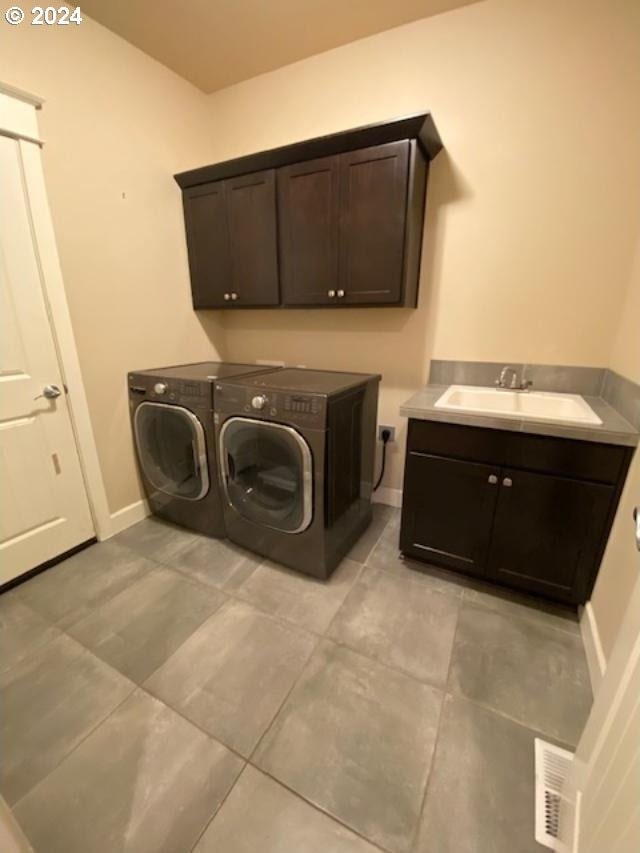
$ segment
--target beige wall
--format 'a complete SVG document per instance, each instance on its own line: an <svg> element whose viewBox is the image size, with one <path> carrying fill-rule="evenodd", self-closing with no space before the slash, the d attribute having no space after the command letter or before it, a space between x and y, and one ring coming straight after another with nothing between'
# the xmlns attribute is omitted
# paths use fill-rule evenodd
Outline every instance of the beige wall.
<svg viewBox="0 0 640 853"><path fill-rule="evenodd" d="M640 236L639 236L626 295L621 307L619 324L613 340L611 355L609 361L609 366L618 373L635 382L640 384Z"/></svg>
<svg viewBox="0 0 640 853"><path fill-rule="evenodd" d="M637 4L630 0L540 0L490 0L392 30L275 71L209 96L212 129L211 160L223 159L350 127L423 110L431 110L447 149L434 160L430 181L420 304L416 311L394 309L278 312L258 311L224 315L228 355L235 358L284 358L288 363L383 372L380 420L401 426L397 405L426 380L429 357L607 365L629 268L633 239L640 226L640 160L637 156L640 118L636 105L640 76L636 43ZM399 489L402 482L402 433L394 450L385 484Z"/></svg>
<svg viewBox="0 0 640 853"><path fill-rule="evenodd" d="M636 450L592 597L593 612L605 655L609 656L616 638L617 632L635 584L640 574L640 554L635 547L634 540L633 507L640 507L640 450ZM618 328L614 339L610 363L611 369L640 384L640 243L639 239L626 297L622 304Z"/></svg>
<svg viewBox="0 0 640 853"><path fill-rule="evenodd" d="M205 96L161 65L87 18L80 27L12 27L0 24L0 80L42 96L46 101L39 120L44 141L44 168L67 293L100 461L112 513L140 498L132 449L125 388L126 370L213 357L223 334L217 317L198 318L191 309L179 188L172 179L173 173L208 160Z"/></svg>

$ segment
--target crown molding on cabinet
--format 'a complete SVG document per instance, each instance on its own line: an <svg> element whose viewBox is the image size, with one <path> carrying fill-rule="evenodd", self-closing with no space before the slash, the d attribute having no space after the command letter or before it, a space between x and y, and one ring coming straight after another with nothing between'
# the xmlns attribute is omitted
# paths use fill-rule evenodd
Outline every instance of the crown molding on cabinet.
<svg viewBox="0 0 640 853"><path fill-rule="evenodd" d="M430 113L425 113L369 125L252 154L177 174L173 177L182 189L251 173L275 168L400 140L417 139L427 161L432 161L443 145Z"/></svg>

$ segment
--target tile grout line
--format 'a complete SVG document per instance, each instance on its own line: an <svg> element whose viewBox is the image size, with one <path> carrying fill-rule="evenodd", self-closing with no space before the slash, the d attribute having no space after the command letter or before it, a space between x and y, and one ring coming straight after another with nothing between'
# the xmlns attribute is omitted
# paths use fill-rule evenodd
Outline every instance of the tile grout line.
<svg viewBox="0 0 640 853"><path fill-rule="evenodd" d="M246 757L217 736L213 735L196 722L185 716L183 712L167 701L159 697L145 687L138 687L138 689L173 712L188 724L194 727L209 739L225 748L243 762L243 766L224 798L209 820L190 851L191 853L219 812L240 779L247 766L251 767L288 791L298 799L323 815L342 826L368 843L383 853L392 853L392 852L363 835L357 830L345 823L338 817L325 810L313 801L307 799L299 792L292 788L265 769L254 763L251 759L263 738L268 732L293 688L294 684L256 744L249 758ZM306 668L318 645L316 645L304 665L296 683Z"/></svg>
<svg viewBox="0 0 640 853"><path fill-rule="evenodd" d="M385 847L361 833L359 830L355 829L343 820L313 801L308 799L270 772L249 761L246 763L253 769L264 775L271 780L286 790L295 797L311 807L316 811L343 827L369 844L383 853L394 853L390 849Z"/></svg>
<svg viewBox="0 0 640 853"><path fill-rule="evenodd" d="M518 621L523 621L542 628L548 628L566 635L574 637L580 637L579 625L576 621L576 630L571 630L548 622L534 615L515 613L508 612L492 606L482 601L476 601L468 597L467 593L477 591L470 588L464 588L462 597L466 605L472 607L476 607L481 610L489 611L505 618L512 618ZM526 605L521 605L517 602L509 602L521 606L526 607ZM547 611L539 611L543 614Z"/></svg>
<svg viewBox="0 0 640 853"><path fill-rule="evenodd" d="M456 639L458 632L460 614L462 606L458 613L458 623L456 626L448 675L443 690L446 696L450 696L454 699L461 699L466 701L475 706L493 714L500 718L511 722L526 729L537 732L545 737L553 738L561 743L568 745L568 741L559 737L552 733L548 733L539 728L533 728L525 723L511 716L503 711L469 697L460 689L454 689L450 681ZM569 634L558 629L562 633L572 636L580 636L578 635ZM481 606L479 609L487 612L487 609ZM569 747L575 751L575 744ZM489 612L495 613L497 611L489 610Z"/></svg>
<svg viewBox="0 0 640 853"><path fill-rule="evenodd" d="M535 733L543 738L550 738L571 751L575 751L577 743L573 744L568 740L549 732L545 732L542 728L531 726L523 722L496 708L473 699L461 692L456 692L450 689L447 689L443 692L454 700L465 702L490 714L514 724L522 728Z"/></svg>
<svg viewBox="0 0 640 853"><path fill-rule="evenodd" d="M366 558L362 562L362 566L368 565L368 561L369 559L380 542L384 534L392 521L392 516L395 514L390 512L389 517L383 525L379 535L375 541L371 548L367 554ZM393 506L392 509L396 509Z"/></svg>
<svg viewBox="0 0 640 853"><path fill-rule="evenodd" d="M198 835L194 843L189 849L188 853L192 853L198 845L210 826L213 822L224 806L227 800L245 772L246 771L247 763L245 759L245 763L231 785L223 798L209 819L204 825L201 832Z"/></svg>
<svg viewBox="0 0 640 853"><path fill-rule="evenodd" d="M55 772L81 745L111 717L125 702L129 700L138 688L136 684L129 679L134 686L120 702L104 717L97 722L46 774L31 788L17 800L12 804L8 804L12 813L24 799L29 796Z"/></svg>
<svg viewBox="0 0 640 853"><path fill-rule="evenodd" d="M70 633L69 629L60 629L63 634L81 646L88 652L94 656L102 663L108 666L123 677L128 679L139 688L173 657L182 647L187 642L201 629L208 620L212 617L230 600L228 596L225 596L223 601L210 612L196 628L177 646L175 650L150 673L139 683L129 675L121 670L109 661L105 660L98 651L91 647L84 641L79 639ZM78 625L85 619L81 619L73 625Z"/></svg>
<svg viewBox="0 0 640 853"><path fill-rule="evenodd" d="M212 734L208 731L199 723L189 718L185 715L184 711L178 708L166 699L160 697L147 687L139 686L136 688L141 691L154 700L167 708L182 719L186 723L193 727L208 738L221 746L230 752L243 762L248 764L248 759L243 755L234 747L230 746L227 742L223 741L220 737Z"/></svg>
<svg viewBox="0 0 640 853"><path fill-rule="evenodd" d="M458 605L456 613L456 623L452 640L448 666L443 688L442 691L442 698L439 711L435 739L431 759L426 778L425 785L416 823L409 850L415 850L419 837L430 785L433 775L438 746L440 741L443 718L447 694L447 688L453 660L453 655L456 638L458 632L460 612L462 607L462 597L458 601Z"/></svg>
<svg viewBox="0 0 640 853"><path fill-rule="evenodd" d="M308 667L311 660L314 656L324 638L319 636L310 653L283 699L274 713L266 727L248 756L247 761L251 764L253 758L267 735L272 728L286 703Z"/></svg>

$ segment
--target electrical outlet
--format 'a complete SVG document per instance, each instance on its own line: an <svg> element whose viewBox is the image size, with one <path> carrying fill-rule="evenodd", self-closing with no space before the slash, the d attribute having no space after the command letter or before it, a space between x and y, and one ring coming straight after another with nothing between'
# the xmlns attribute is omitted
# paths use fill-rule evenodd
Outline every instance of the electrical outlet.
<svg viewBox="0 0 640 853"><path fill-rule="evenodd" d="M378 425L378 439L382 442L382 434L383 430L388 430L390 434L388 441L389 443L395 441L395 427L388 425Z"/></svg>

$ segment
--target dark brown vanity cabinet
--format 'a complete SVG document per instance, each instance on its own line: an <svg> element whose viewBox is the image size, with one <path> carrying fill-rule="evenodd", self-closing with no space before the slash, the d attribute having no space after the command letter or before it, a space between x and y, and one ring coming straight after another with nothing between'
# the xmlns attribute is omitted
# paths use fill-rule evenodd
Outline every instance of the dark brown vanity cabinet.
<svg viewBox="0 0 640 853"><path fill-rule="evenodd" d="M270 306L279 304L275 174L273 169L190 188L183 193L183 200L193 302L195 308L246 307Z"/></svg>
<svg viewBox="0 0 640 853"><path fill-rule="evenodd" d="M428 165L442 145L430 115L420 115L307 141L174 176L182 190L194 308L284 307L307 306L416 306Z"/></svg>
<svg viewBox="0 0 640 853"><path fill-rule="evenodd" d="M496 479L495 469L491 466L414 451L410 453L411 465L407 464L403 495L402 550L411 555L452 568L480 575L484 573L497 491L486 486Z"/></svg>
<svg viewBox="0 0 640 853"><path fill-rule="evenodd" d="M400 545L401 551L408 556L461 571L570 604L583 603L590 595L633 451L629 448L561 438L413 420L409 424Z"/></svg>

